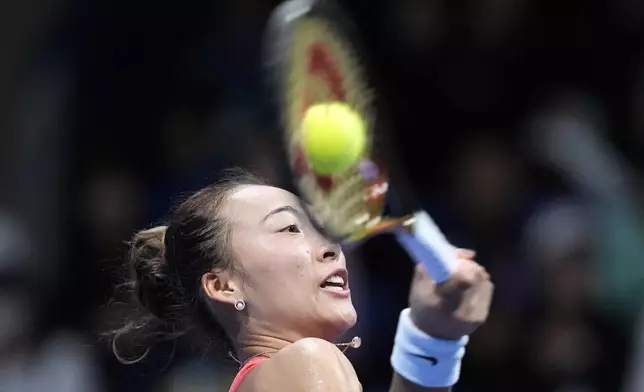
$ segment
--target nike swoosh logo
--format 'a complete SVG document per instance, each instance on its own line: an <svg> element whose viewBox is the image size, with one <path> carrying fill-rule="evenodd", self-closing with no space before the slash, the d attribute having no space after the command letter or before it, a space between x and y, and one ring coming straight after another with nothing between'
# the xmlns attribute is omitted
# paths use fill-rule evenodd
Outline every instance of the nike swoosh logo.
<svg viewBox="0 0 644 392"><path fill-rule="evenodd" d="M438 364L438 359L434 357L428 356L419 355L415 354L411 354L417 357L421 358L428 361L434 366Z"/></svg>

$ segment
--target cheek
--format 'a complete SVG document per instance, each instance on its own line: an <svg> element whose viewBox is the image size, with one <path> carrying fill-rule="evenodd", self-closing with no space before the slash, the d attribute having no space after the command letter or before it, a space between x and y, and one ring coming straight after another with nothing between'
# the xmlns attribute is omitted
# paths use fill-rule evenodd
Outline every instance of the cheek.
<svg viewBox="0 0 644 392"><path fill-rule="evenodd" d="M252 257L253 263L247 262L245 268L252 281L255 293L260 299L264 296L285 295L293 297L295 292L300 292L311 284L315 278L310 250L306 245L287 237L286 239L275 238L271 240L261 241L257 249L261 249L261 253Z"/></svg>

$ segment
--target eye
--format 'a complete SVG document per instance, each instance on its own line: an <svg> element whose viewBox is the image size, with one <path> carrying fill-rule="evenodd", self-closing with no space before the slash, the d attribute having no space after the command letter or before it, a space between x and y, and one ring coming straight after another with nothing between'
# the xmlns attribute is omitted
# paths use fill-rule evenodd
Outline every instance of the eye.
<svg viewBox="0 0 644 392"><path fill-rule="evenodd" d="M292 224L280 230L280 232L291 233L300 233L301 231L297 225L293 224Z"/></svg>

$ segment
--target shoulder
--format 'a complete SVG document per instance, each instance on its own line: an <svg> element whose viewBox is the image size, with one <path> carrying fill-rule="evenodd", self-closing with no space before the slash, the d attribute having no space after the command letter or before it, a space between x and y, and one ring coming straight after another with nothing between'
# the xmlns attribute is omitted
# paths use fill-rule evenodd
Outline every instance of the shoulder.
<svg viewBox="0 0 644 392"><path fill-rule="evenodd" d="M263 362L245 381L243 387L238 390L242 392L252 392L282 390L288 385L288 390L324 392L328 391L341 392L353 392L361 391L361 387L354 369L344 354L333 344L325 340L314 338L305 338L291 344L272 356L270 360Z"/></svg>
<svg viewBox="0 0 644 392"><path fill-rule="evenodd" d="M322 357L331 356L331 357L340 356L344 357L343 353L332 343L323 339L315 338L304 338L293 343L287 346L274 356L274 358L295 359L318 359Z"/></svg>

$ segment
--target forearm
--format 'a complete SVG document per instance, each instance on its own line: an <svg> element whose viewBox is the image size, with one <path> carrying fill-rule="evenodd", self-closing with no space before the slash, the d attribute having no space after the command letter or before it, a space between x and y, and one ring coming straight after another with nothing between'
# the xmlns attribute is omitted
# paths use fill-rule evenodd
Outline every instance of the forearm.
<svg viewBox="0 0 644 392"><path fill-rule="evenodd" d="M390 387L389 392L450 392L452 387L442 388L433 388L423 387L419 385L413 383L407 380L396 372L394 372L391 383Z"/></svg>
<svg viewBox="0 0 644 392"><path fill-rule="evenodd" d="M410 316L410 309L405 309L401 313L391 358L392 367L394 371L390 391L448 392L450 391L452 386L457 383L460 375L461 361L469 338L465 336L453 341L451 337L440 339L427 334L416 327Z"/></svg>

